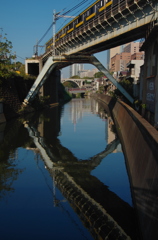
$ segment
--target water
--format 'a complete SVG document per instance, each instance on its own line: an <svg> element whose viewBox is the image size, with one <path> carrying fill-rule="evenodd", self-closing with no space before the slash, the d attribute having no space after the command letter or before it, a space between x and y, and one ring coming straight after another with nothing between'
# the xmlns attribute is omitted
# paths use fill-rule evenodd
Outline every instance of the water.
<svg viewBox="0 0 158 240"><path fill-rule="evenodd" d="M20 239L36 239L40 240L45 239L73 239L77 240L88 239L104 239L107 235L109 239L126 239L125 236L130 235L132 239L136 239L137 232L135 222L135 218L128 177L126 169L125 161L120 142L116 135L111 117L95 100L85 99L75 99L65 105L62 110L57 107L39 114L27 116L27 119L16 120L1 126L0 133L0 235L1 240Z"/></svg>

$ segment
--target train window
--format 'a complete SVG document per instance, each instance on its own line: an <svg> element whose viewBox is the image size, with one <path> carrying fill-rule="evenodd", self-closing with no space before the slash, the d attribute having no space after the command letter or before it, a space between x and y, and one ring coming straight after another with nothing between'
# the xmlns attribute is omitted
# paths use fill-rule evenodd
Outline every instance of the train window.
<svg viewBox="0 0 158 240"><path fill-rule="evenodd" d="M69 25L69 29L73 28L73 22Z"/></svg>
<svg viewBox="0 0 158 240"><path fill-rule="evenodd" d="M74 26L78 23L78 19L77 18L74 22Z"/></svg>
<svg viewBox="0 0 158 240"><path fill-rule="evenodd" d="M90 15L94 13L95 11L95 6L94 6L90 8L89 11Z"/></svg>
<svg viewBox="0 0 158 240"><path fill-rule="evenodd" d="M100 6L100 2L96 4L96 8L99 9L101 5Z"/></svg>
<svg viewBox="0 0 158 240"><path fill-rule="evenodd" d="M79 24L82 20L82 16L79 16L78 21Z"/></svg>
<svg viewBox="0 0 158 240"><path fill-rule="evenodd" d="M86 19L86 17L90 16L88 15L88 11L84 13L83 19Z"/></svg>
<svg viewBox="0 0 158 240"><path fill-rule="evenodd" d="M67 27L66 32L68 32L68 33L72 31L73 27L73 22L71 22ZM69 32L69 30L70 30L70 31Z"/></svg>

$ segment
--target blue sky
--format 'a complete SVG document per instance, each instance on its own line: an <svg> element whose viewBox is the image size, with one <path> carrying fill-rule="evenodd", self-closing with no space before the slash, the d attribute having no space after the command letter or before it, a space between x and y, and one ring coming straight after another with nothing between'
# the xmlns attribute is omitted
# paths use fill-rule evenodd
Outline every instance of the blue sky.
<svg viewBox="0 0 158 240"><path fill-rule="evenodd" d="M84 1L78 0L55 0L29 0L25 1L21 0L5 0L0 6L0 35L4 36L4 34L7 34L7 39L11 41L13 46L13 52L16 52L17 58L16 60L24 63L24 59L33 56L33 48L36 44L43 36L51 25L53 17L53 12L54 8L57 12L64 10L62 13L69 10L73 7L79 4ZM80 14L78 13L96 0L85 0L83 5L82 5L74 11L71 12L67 15L74 16ZM43 46L51 38L53 34L52 27L49 32L39 45ZM106 65L106 52L102 52L97 54L96 55L102 63L104 65ZM58 20L56 24L56 30L59 30L62 25L66 23L64 18ZM68 70L62 70L64 77L68 77ZM42 48L39 48L39 56L42 52ZM95 67L87 65L86 69ZM70 19L67 20L70 21Z"/></svg>

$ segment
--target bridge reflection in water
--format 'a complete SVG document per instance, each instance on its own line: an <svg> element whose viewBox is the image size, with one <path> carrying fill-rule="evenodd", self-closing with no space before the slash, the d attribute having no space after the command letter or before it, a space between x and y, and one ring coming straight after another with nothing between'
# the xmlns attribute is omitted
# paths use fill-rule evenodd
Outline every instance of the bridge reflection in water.
<svg viewBox="0 0 158 240"><path fill-rule="evenodd" d="M41 155L47 169L52 177L54 183L54 187L57 186L68 201L83 223L89 230L94 238L95 239L138 239L138 228L135 220L136 218L133 208L114 193L109 190L107 186L103 184L100 180L90 174L92 170L98 166L105 157L116 149L119 143L118 139L113 140L103 151L87 160L80 160L75 157L70 150L62 146L59 140L55 138L51 138L51 133L44 133L44 128L42 131L38 131L38 125L30 122L25 122L24 124L33 140ZM54 191L54 204L58 205L58 200L57 200Z"/></svg>

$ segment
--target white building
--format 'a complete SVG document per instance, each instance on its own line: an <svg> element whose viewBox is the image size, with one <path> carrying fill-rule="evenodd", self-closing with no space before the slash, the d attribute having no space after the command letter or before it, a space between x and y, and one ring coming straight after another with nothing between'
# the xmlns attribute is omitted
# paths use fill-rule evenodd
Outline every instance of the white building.
<svg viewBox="0 0 158 240"><path fill-rule="evenodd" d="M72 64L70 67L70 77L75 76L80 74L78 73L84 69L84 65L82 64Z"/></svg>
<svg viewBox="0 0 158 240"><path fill-rule="evenodd" d="M138 85L140 78L140 73L141 67L144 63L144 60L131 60L127 65L127 67L129 70L127 74L127 77L126 78L131 80L133 83L133 93L134 97L140 96L139 95L139 85Z"/></svg>
<svg viewBox="0 0 158 240"><path fill-rule="evenodd" d="M98 71L98 69L96 68L89 70L83 70L79 71L79 74L80 78L84 78L88 77L93 78L95 73L99 72Z"/></svg>

